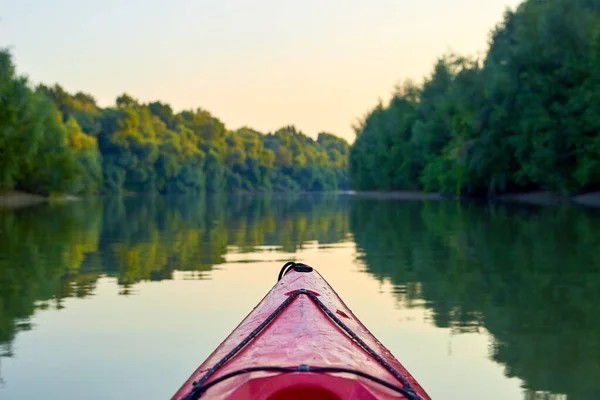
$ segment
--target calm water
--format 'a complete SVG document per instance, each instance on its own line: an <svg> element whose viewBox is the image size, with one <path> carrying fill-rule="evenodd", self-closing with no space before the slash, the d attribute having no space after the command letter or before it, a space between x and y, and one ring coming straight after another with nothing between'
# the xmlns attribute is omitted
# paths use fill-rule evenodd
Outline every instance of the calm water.
<svg viewBox="0 0 600 400"><path fill-rule="evenodd" d="M449 202L402 202L326 195L289 197L147 198L108 199L14 211L0 211L0 399L90 399L168 399L199 364L241 320L274 284L280 266L287 260L299 260L315 266L367 326L394 353L435 399L599 399L600 391L600 212L577 208L495 207Z"/></svg>

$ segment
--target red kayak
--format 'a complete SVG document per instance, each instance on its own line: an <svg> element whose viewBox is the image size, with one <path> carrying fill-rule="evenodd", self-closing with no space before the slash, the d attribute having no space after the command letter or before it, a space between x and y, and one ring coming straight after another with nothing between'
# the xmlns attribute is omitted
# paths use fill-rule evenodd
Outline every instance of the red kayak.
<svg viewBox="0 0 600 400"><path fill-rule="evenodd" d="M355 316L318 272L308 265L290 262L281 269L278 282L255 308L193 374L173 396L172 400L218 399L238 400L245 399L293 400L298 399L322 400L337 399L394 399L431 400L426 392L402 365L368 330Z"/></svg>

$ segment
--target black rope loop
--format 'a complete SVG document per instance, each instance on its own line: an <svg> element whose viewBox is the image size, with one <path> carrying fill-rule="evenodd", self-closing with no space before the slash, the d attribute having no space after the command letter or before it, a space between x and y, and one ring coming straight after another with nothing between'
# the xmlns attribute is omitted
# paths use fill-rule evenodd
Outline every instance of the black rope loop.
<svg viewBox="0 0 600 400"><path fill-rule="evenodd" d="M292 268L297 272L305 272L303 273L311 272L314 270L311 266L301 263L292 262L288 262L284 264L279 273L277 281L279 282Z"/></svg>
<svg viewBox="0 0 600 400"><path fill-rule="evenodd" d="M296 266L296 263L291 261L290 262L286 262L281 269L279 273L277 281L279 282L287 272L289 272L290 269Z"/></svg>
<svg viewBox="0 0 600 400"><path fill-rule="evenodd" d="M248 373L257 372L291 373L295 372L308 373L344 373L351 374L365 378L377 383L401 394L409 400L422 400L415 393L369 374L358 370L335 367L312 367L305 365L300 365L296 367L281 367L273 366L251 367L233 371L218 378L200 387L193 388L195 392L192 396L192 393L185 397L185 400L196 400L202 396L206 391L217 384L233 377Z"/></svg>

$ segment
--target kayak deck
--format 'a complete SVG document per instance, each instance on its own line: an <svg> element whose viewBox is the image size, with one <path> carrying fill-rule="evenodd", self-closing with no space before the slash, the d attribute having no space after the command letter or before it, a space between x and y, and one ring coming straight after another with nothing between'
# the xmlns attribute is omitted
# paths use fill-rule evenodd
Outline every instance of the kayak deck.
<svg viewBox="0 0 600 400"><path fill-rule="evenodd" d="M172 400L211 399L285 399L308 398L312 400L327 399L430 399L424 390L402 365L368 330L355 316L318 272L303 264L288 263L293 265L264 298L212 354L198 368L175 394Z"/></svg>

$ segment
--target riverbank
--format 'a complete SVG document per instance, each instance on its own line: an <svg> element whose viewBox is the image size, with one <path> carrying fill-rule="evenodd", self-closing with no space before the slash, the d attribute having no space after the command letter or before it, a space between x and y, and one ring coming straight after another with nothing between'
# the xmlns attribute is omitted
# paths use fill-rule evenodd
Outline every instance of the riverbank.
<svg viewBox="0 0 600 400"><path fill-rule="evenodd" d="M366 197L387 198L391 199L412 200L442 200L450 198L440 193L432 193L413 191L392 191L388 192L378 191L348 191L346 192L341 192L341 194L346 194L350 195Z"/></svg>
<svg viewBox="0 0 600 400"><path fill-rule="evenodd" d="M509 203L514 203L542 205L577 204L592 207L596 207L600 208L600 192L594 192L573 196L565 196L543 191L502 195L494 197L474 197L462 196L458 197L446 195L439 193L432 193L413 191L400 191L382 192L374 191L358 192L346 192L355 196L419 201L422 200L452 200L471 201L475 200L482 201Z"/></svg>
<svg viewBox="0 0 600 400"><path fill-rule="evenodd" d="M62 195L43 196L20 191L5 191L0 193L0 208L20 208L32 206L46 203L63 202L80 200L78 197L70 195Z"/></svg>
<svg viewBox="0 0 600 400"><path fill-rule="evenodd" d="M348 195L352 196L413 201L433 200L434 201L449 200L472 201L481 201L505 203L515 203L550 206L564 204L576 204L591 207L600 208L600 192L594 192L573 196L563 196L548 192L533 192L501 195L494 197L475 197L463 196L457 197L443 194L414 191L392 191L388 192L380 191L357 191L348 190L333 192L339 195ZM62 195L42 196L19 191L0 192L0 208L22 208L47 203L58 203L81 200L80 198L72 195ZM249 195L269 193L275 195L287 193L283 192L254 192L250 191L237 193ZM327 192L291 192L295 194L314 194ZM123 195L129 197L140 195L135 193L127 193Z"/></svg>

